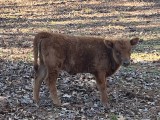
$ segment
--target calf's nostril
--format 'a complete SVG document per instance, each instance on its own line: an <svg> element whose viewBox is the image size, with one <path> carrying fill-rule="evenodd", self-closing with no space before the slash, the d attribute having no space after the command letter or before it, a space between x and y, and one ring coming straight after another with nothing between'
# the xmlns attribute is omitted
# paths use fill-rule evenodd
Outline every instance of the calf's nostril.
<svg viewBox="0 0 160 120"><path fill-rule="evenodd" d="M130 61L127 61L123 62L124 67L125 66L128 66L130 63Z"/></svg>

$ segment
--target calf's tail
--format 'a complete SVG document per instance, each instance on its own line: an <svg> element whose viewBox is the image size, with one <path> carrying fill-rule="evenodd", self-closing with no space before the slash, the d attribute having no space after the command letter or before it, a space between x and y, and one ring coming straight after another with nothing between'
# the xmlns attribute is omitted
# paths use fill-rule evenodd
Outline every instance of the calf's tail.
<svg viewBox="0 0 160 120"><path fill-rule="evenodd" d="M43 39L48 38L52 35L51 34L47 32L42 32L38 33L35 37L33 42L33 46L34 60L34 71L37 72L39 68L37 67L39 67L38 62L38 57L39 59L40 64L43 64L43 60L41 52L41 43Z"/></svg>
<svg viewBox="0 0 160 120"><path fill-rule="evenodd" d="M35 37L33 43L33 51L34 55L33 53L34 57L34 64L33 62L34 66L34 71L37 72L38 70L38 44L39 46L38 39L39 39L38 35L36 36Z"/></svg>

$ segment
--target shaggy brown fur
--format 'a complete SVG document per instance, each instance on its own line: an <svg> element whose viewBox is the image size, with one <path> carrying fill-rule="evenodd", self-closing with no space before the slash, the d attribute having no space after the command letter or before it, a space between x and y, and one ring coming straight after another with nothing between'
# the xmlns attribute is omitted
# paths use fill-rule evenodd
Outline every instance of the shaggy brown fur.
<svg viewBox="0 0 160 120"><path fill-rule="evenodd" d="M120 66L120 65L127 66L130 64L130 56L131 48L138 43L139 38L134 38L130 40L124 39L119 39L113 40L101 38L91 37L72 36L54 33L42 32L36 35L34 41L34 63L35 77L33 94L35 102L38 102L39 98L39 92L42 81L45 79L50 91L51 96L54 104L60 105L60 100L58 99L56 85L57 78L60 70L64 70L71 74L82 73L90 73L95 75L96 80L99 90L101 94L101 98L102 102L106 105L108 104L108 97L106 93L106 77L107 77L115 73ZM38 63L38 57L39 59L39 66ZM39 58L38 56L39 53Z"/></svg>

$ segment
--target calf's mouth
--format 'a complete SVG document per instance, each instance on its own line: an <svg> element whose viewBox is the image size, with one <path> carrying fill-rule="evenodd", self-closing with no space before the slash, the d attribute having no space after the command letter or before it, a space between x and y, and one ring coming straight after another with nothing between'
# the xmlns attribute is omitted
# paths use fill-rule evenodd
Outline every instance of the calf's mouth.
<svg viewBox="0 0 160 120"><path fill-rule="evenodd" d="M126 67L130 65L130 60L127 60L122 62L122 66Z"/></svg>

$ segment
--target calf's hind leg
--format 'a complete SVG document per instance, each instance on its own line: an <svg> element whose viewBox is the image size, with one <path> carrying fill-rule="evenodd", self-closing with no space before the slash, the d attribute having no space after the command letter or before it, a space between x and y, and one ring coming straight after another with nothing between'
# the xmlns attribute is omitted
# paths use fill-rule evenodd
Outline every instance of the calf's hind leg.
<svg viewBox="0 0 160 120"><path fill-rule="evenodd" d="M57 89L56 84L59 70L58 72L58 70L54 70L55 67L51 67L51 65L48 70L48 79L46 79L47 81L46 82L48 86L50 93L51 99L52 99L54 104L60 106L61 104L61 103L58 97L57 93Z"/></svg>
<svg viewBox="0 0 160 120"><path fill-rule="evenodd" d="M46 67L47 71L47 77L46 82L49 89L50 94L51 98L52 99L54 104L59 106L60 104L61 106L61 103L58 97L57 92L56 84L58 75L59 75L59 70L61 69L62 61L58 56L59 56L58 51L57 51L51 47L48 47L48 49L42 52L44 52L44 63ZM47 52L48 51L50 52Z"/></svg>
<svg viewBox="0 0 160 120"><path fill-rule="evenodd" d="M41 64L37 72L38 73L35 73L34 83L33 84L33 98L36 103L39 101L39 95L40 89L42 82L45 78L47 74L47 72L44 66L44 65Z"/></svg>

